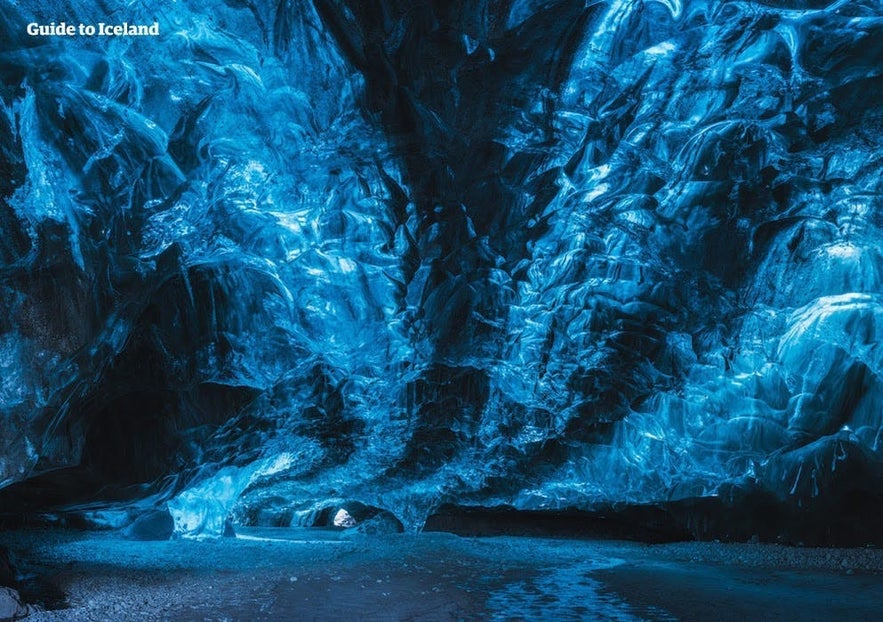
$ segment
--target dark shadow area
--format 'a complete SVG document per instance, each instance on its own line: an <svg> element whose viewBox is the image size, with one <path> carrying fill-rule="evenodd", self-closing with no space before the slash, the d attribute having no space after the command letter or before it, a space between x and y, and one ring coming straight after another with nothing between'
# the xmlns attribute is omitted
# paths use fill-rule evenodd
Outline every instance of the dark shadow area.
<svg viewBox="0 0 883 622"><path fill-rule="evenodd" d="M493 507L443 506L427 520L425 530L453 533L470 537L508 536L630 540L655 544L683 541L756 542L785 544L795 546L883 546L883 536L875 526L875 521L883 512L883 496L870 490L853 487L828 496L809 507L803 507L760 490L732 489L726 495L689 499L650 505L612 505L591 511L576 509L537 511L520 510L507 506Z"/></svg>

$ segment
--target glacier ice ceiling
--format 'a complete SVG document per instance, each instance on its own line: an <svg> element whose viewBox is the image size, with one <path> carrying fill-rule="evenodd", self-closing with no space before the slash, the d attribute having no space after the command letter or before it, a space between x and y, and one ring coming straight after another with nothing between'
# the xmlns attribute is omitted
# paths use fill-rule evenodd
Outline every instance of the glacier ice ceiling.
<svg viewBox="0 0 883 622"><path fill-rule="evenodd" d="M326 507L347 502L387 510L413 530L444 504L541 510L651 504L752 495L801 513L846 513L883 499L883 268L880 140L883 128L883 3L876 0L608 0L305 0L71 1L1 0L0 229L0 482L3 511L62 509L107 517L109 509L167 505L183 535L220 535L228 521L245 525L309 524ZM29 37L27 22L160 22L160 37Z"/></svg>

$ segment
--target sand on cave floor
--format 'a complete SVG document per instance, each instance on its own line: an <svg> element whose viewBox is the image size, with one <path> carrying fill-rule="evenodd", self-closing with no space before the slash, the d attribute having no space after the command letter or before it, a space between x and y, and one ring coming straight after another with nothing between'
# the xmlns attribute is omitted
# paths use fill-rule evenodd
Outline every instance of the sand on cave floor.
<svg viewBox="0 0 883 622"><path fill-rule="evenodd" d="M654 545L626 542L504 537L466 538L436 533L348 538L329 532L281 529L277 530L242 530L239 538L201 541L131 542L109 533L44 530L0 533L0 539L39 580L32 584L64 593L66 608L33 613L28 621L157 620L182 621L357 620L402 621L495 620L878 620L883 604L883 551L872 549L816 549L757 544L690 543Z"/></svg>

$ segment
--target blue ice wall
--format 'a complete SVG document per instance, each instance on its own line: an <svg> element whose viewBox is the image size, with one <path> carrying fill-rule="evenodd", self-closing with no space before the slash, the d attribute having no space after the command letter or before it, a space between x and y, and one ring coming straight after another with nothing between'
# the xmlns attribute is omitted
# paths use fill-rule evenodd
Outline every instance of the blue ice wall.
<svg viewBox="0 0 883 622"><path fill-rule="evenodd" d="M0 482L77 464L167 500L183 534L219 534L228 516L245 524L308 524L321 508L348 500L390 510L412 528L443 502L542 509L616 502L643 503L716 495L735 486L758 488L800 508L843 490L878 491L881 471L881 273L878 139L881 134L883 7L878 1L597 2L345 0L194 2L2 3L2 144L0 318ZM160 22L159 38L37 39L23 35L24 23L57 20Z"/></svg>

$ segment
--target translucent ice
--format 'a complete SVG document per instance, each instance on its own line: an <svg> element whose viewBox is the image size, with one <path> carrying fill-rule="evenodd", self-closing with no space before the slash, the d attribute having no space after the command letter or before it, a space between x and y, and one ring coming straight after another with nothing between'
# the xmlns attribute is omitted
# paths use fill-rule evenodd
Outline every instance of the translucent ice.
<svg viewBox="0 0 883 622"><path fill-rule="evenodd" d="M591 507L602 502L651 502L717 494L723 485L748 483L796 503L834 493L845 461L881 467L880 214L881 5L877 2L618 1L592 2L192 1L157 12L147 3L81 2L65 16L87 23L113 9L133 23L160 21L160 37L116 40L28 38L23 24L55 15L63 4L25 1L0 8L2 71L0 246L0 486L58 468L80 465L113 484L163 492L183 534L219 534L228 517L247 524L285 524L344 499L389 510L413 529L440 503L511 504L524 508Z"/></svg>

